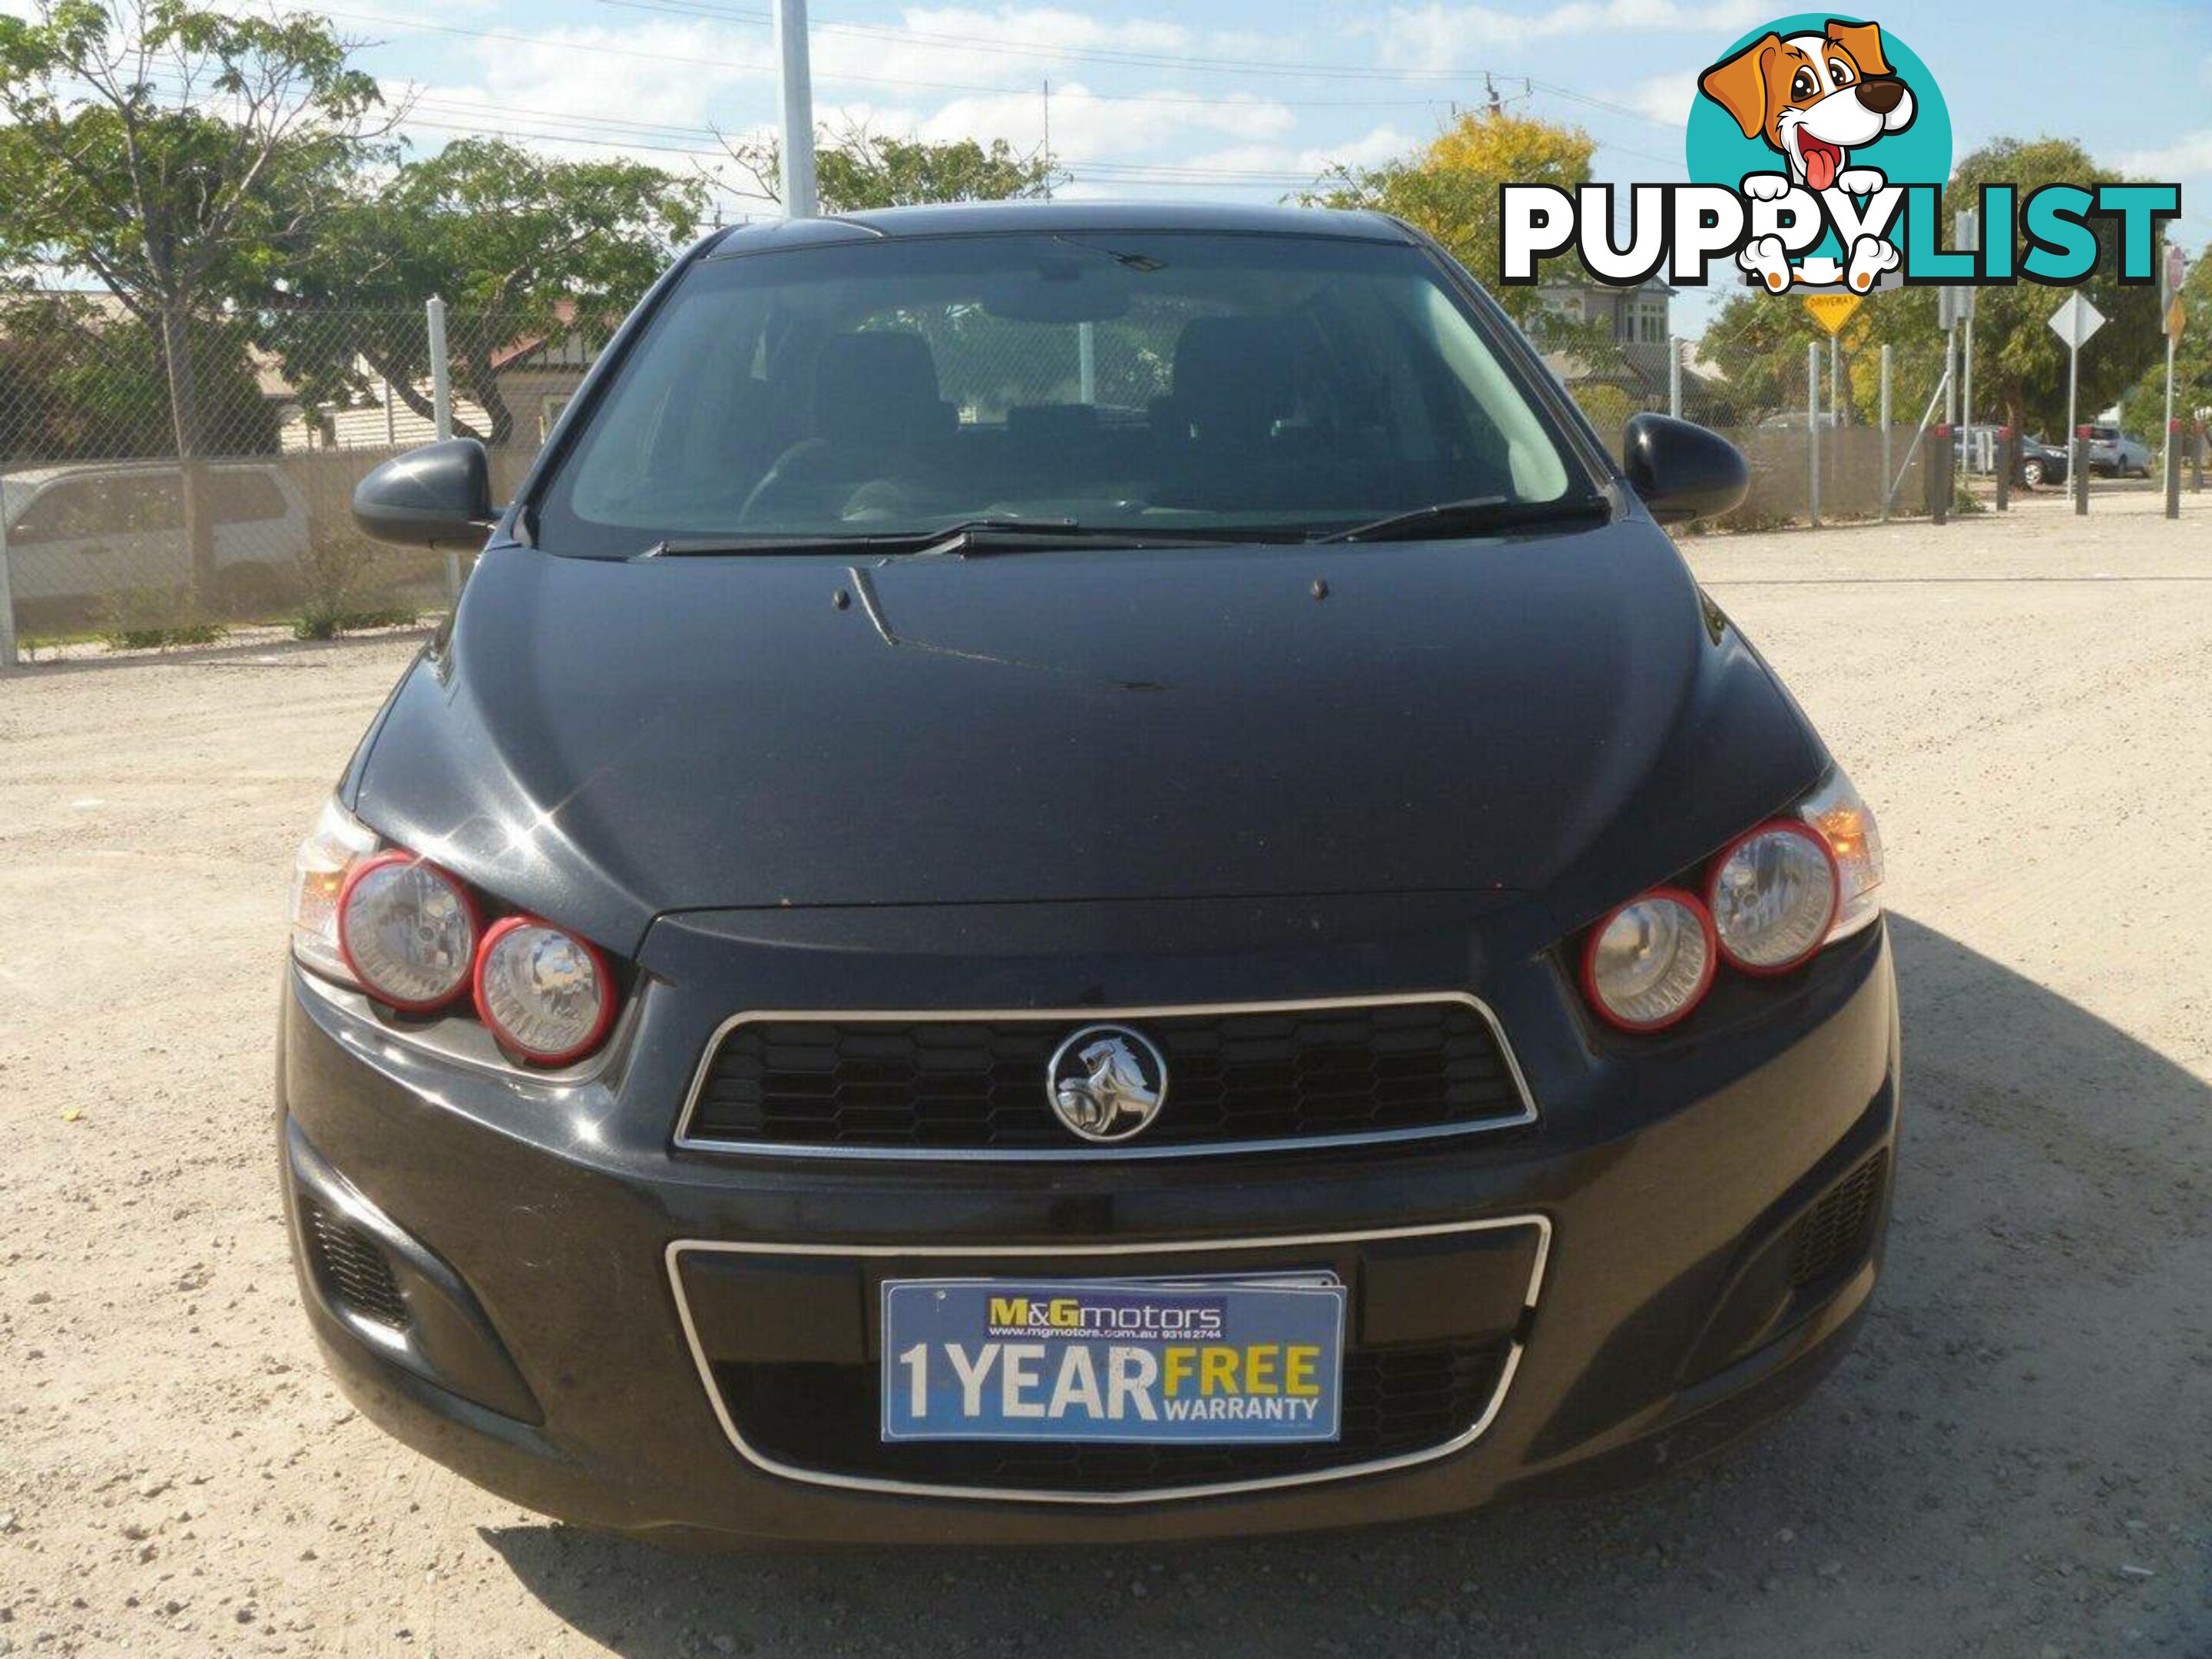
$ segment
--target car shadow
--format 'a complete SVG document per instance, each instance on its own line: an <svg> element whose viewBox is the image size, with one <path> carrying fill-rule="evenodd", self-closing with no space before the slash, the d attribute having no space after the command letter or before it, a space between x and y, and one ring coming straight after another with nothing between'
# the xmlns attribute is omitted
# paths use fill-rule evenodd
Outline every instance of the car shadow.
<svg viewBox="0 0 2212 1659"><path fill-rule="evenodd" d="M2202 1079L2075 1003L1910 918L1892 918L1905 1008L1905 1121L1888 1270L1856 1350L1820 1393L1760 1439L1651 1486L1602 1498L1513 1505L1437 1523L1278 1540L1079 1550L841 1551L690 1555L550 1523L489 1528L483 1534L528 1592L586 1637L631 1659L826 1652L1126 1654L1132 1646L1210 1653L1462 1653L1511 1646L1540 1653L2106 1653L2137 1642L2199 1652L2212 1636L2212 1468L2199 1431L2212 1417L2212 1332L2203 1289L2212 1283L2212 1091Z"/></svg>

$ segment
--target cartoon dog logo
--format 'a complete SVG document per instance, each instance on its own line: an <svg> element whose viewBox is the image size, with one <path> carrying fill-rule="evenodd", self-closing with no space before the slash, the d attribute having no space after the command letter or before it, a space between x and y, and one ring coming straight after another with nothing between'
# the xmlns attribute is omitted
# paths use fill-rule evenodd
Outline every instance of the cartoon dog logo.
<svg viewBox="0 0 2212 1659"><path fill-rule="evenodd" d="M1911 91L1887 64L1879 24L1830 19L1820 33L1765 34L1700 76L1700 90L1726 110L1746 137L1760 138L1787 161L1787 173L1745 176L1742 191L1753 199L1778 200L1794 186L1866 197L1887 184L1881 169L1854 165L1851 154L1910 125L1917 107ZM1780 293L1795 279L1817 283L1841 279L1861 294L1901 260L1896 246L1877 236L1861 236L1853 242L1839 271L1830 271L1835 261L1808 261L1793 270L1779 236L1756 237L1738 255L1741 265Z"/></svg>

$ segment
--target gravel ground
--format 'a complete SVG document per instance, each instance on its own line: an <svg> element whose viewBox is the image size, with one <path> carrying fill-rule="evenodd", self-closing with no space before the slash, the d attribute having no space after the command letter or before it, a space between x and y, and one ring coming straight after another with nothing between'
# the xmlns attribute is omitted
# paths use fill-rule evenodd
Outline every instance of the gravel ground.
<svg viewBox="0 0 2212 1659"><path fill-rule="evenodd" d="M2113 495L2086 523L2049 500L1998 520L1692 541L1692 562L1781 669L1885 819L1906 1015L1908 1122L1889 1273L1857 1352L1809 1405L1757 1444L1647 1491L1343 1538L1086 1553L680 1557L542 1522L403 1451L350 1413L318 1366L285 1260L268 1122L272 1010L288 854L412 644L262 647L121 666L55 665L0 684L0 1654L769 1654L1051 1651L1714 1654L2212 1655L2212 981L2203 960L2212 866L2201 854L2212 797L2212 496L2168 526L2150 495Z"/></svg>

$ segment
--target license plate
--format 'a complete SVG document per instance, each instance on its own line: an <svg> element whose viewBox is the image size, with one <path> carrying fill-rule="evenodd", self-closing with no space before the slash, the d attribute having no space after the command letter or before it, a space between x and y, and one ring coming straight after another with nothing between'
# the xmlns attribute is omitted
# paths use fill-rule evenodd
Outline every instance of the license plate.
<svg viewBox="0 0 2212 1659"><path fill-rule="evenodd" d="M1209 1279L1048 1280L929 1279L888 1281L883 1285L882 1437L885 1441L977 1440L1217 1443L1333 1441L1338 1437L1346 1288L1330 1274Z"/></svg>

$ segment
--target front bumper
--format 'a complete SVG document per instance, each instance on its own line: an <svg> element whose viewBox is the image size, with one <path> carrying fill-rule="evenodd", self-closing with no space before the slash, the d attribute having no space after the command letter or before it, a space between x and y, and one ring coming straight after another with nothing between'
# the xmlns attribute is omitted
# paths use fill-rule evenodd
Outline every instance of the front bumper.
<svg viewBox="0 0 2212 1659"><path fill-rule="evenodd" d="M915 1542L1146 1540L1341 1525L1459 1510L1508 1493L1632 1480L1730 1441L1808 1390L1843 1353L1877 1275L1897 1116L1896 996L1881 929L1836 945L1791 981L1720 994L1680 1036L1615 1045L1593 1027L1548 955L1492 963L1469 940L1499 936L1496 919L1436 902L1160 907L1144 961L1115 955L1084 907L1042 906L965 918L757 916L661 924L643 956L649 984L596 1072L528 1080L402 1039L357 1000L289 973L278 1083L286 1187L304 1300L335 1373L363 1410L398 1437L517 1503L587 1525L763 1540ZM1393 1306L1382 1242L1412 1236L1510 1246L1467 1269L1471 1297L1492 1304L1504 1374L1461 1432L1372 1472L1209 1483L1200 1492L981 1495L811 1469L744 1443L716 1384L717 1346L809 1342L789 1309L825 1305L865 1324L874 1279L916 1269L998 1273L1129 1252L1173 1272L1332 1262L1378 1311ZM1502 1019L1542 1111L1537 1124L1446 1140L1183 1159L977 1164L733 1158L677 1149L675 1118L707 1035L760 983L777 985L774 1006L1013 1006L1372 994L1377 979L1413 988L1474 983ZM1815 1282L1794 1282L1790 1261L1826 1199L1872 1172L1872 1220ZM398 1303L386 1322L334 1280L316 1232L336 1218L378 1246ZM766 1259L829 1275L799 1304L750 1278L700 1287L702 1267ZM934 952L944 937L962 940L957 964Z"/></svg>

